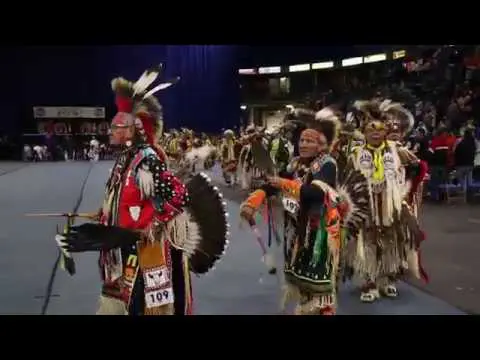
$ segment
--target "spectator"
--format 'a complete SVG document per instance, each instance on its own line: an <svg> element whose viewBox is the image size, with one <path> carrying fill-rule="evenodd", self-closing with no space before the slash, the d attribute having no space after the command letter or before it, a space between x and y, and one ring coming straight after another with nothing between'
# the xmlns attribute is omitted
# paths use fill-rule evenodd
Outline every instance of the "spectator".
<svg viewBox="0 0 480 360"><path fill-rule="evenodd" d="M454 153L455 165L457 167L474 167L474 162L476 151L476 141L474 137L472 129L466 129L464 135L458 144L456 145Z"/></svg>

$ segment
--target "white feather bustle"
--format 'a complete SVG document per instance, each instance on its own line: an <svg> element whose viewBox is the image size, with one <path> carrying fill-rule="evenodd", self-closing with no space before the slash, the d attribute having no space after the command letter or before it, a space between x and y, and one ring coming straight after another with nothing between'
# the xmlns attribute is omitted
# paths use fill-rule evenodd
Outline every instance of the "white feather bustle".
<svg viewBox="0 0 480 360"><path fill-rule="evenodd" d="M201 233L198 225L189 212L185 210L184 212L178 215L168 223L166 231L173 246L184 252L186 257L189 258L194 254L201 241ZM224 214L227 220L226 227L229 228L228 219L229 215L227 211L227 203L222 202ZM228 238L229 239L230 234L227 230L226 237L225 247L222 253L222 257L224 255L229 244ZM223 198L222 194L216 186L212 189L216 192L219 199ZM210 183L211 179L203 172L199 174Z"/></svg>
<svg viewBox="0 0 480 360"><path fill-rule="evenodd" d="M337 118L336 114L334 112L331 108L327 107L326 107L315 113L315 119L318 120L329 120L333 118Z"/></svg>
<svg viewBox="0 0 480 360"><path fill-rule="evenodd" d="M208 145L204 145L198 148L193 148L185 154L185 158L188 162L193 163L195 162L203 164L205 160L212 156L216 153L216 149L214 146Z"/></svg>
<svg viewBox="0 0 480 360"><path fill-rule="evenodd" d="M337 191L331 187L331 186L324 182L319 180L313 180L311 184L319 188L326 194L331 198L329 199L333 202L336 202L339 195Z"/></svg>
<svg viewBox="0 0 480 360"><path fill-rule="evenodd" d="M351 198L349 193L348 193L344 187L341 186L337 188L337 192L342 201L347 203L348 205L348 211L345 213L341 215L343 215L343 219L342 219L344 223L348 223L350 220L353 213L357 211L356 206Z"/></svg>
<svg viewBox="0 0 480 360"><path fill-rule="evenodd" d="M178 248L184 252L188 258L192 256L200 243L201 237L199 228L197 224L192 217L188 212L189 211L184 211L183 213L177 216L171 221L168 223L167 230L171 240L174 246Z"/></svg>

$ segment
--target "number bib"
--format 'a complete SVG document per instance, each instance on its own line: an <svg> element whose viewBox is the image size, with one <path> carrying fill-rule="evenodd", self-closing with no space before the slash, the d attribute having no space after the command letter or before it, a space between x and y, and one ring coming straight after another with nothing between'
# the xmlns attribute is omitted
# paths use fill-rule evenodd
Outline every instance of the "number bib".
<svg viewBox="0 0 480 360"><path fill-rule="evenodd" d="M148 292L145 295L145 304L147 308L151 308L165 305L169 304L174 303L174 299L173 288L169 287L171 288L167 288Z"/></svg>
<svg viewBox="0 0 480 360"><path fill-rule="evenodd" d="M283 197L282 200L283 206L286 211L293 215L297 215L299 208L300 207L298 201L295 200L291 198L285 197Z"/></svg>
<svg viewBox="0 0 480 360"><path fill-rule="evenodd" d="M150 269L144 272L145 299L145 303L147 308L151 308L165 305L173 303L174 299L173 288L171 287L170 276L169 272L166 266L162 266L162 267Z"/></svg>

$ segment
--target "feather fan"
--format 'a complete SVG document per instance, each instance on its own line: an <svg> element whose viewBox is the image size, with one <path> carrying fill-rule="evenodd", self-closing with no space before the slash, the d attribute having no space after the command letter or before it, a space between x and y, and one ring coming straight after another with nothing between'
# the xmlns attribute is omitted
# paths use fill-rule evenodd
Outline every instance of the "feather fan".
<svg viewBox="0 0 480 360"><path fill-rule="evenodd" d="M211 181L205 174L201 173L192 177L186 186L189 193L190 201L187 210L191 218L191 222L195 223L196 234L193 240L188 238L184 241L190 241L189 250L187 253L191 270L197 274L202 274L206 273L211 269L224 253L228 243L228 215L226 211L226 203L222 201L223 197L217 187L211 186Z"/></svg>

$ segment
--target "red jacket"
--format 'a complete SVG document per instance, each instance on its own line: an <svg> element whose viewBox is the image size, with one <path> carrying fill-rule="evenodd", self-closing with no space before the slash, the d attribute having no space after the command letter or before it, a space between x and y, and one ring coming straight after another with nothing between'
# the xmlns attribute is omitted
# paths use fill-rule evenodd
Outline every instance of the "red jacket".
<svg viewBox="0 0 480 360"><path fill-rule="evenodd" d="M444 133L434 137L431 142L430 147L431 151L434 152L440 150L448 150L448 156L447 165L452 167L454 160L454 149L456 142L456 137L446 133Z"/></svg>

